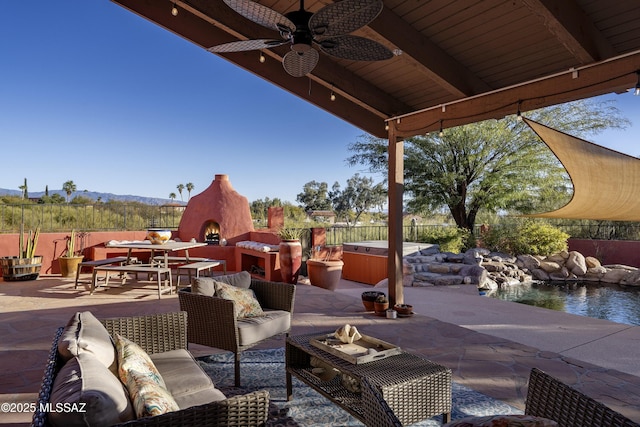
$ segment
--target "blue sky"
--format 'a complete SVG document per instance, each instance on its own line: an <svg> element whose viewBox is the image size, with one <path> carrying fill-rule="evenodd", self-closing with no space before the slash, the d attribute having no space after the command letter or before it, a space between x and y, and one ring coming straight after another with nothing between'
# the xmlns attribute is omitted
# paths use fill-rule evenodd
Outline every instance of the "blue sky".
<svg viewBox="0 0 640 427"><path fill-rule="evenodd" d="M0 143L1 149L0 188L17 189L27 177L30 192L59 189L65 181L73 180L79 190L168 198L178 184L190 182L196 185L192 195L203 191L211 182L215 174L228 174L234 188L251 201L267 197L293 202L305 183L312 180L343 184L360 169L346 166L345 160L350 154L347 148L363 131L231 64L107 0L3 1L0 34ZM618 106L634 125L623 132L611 131L595 137L593 142L633 155L639 155L640 115L640 97L608 95L617 100Z"/></svg>

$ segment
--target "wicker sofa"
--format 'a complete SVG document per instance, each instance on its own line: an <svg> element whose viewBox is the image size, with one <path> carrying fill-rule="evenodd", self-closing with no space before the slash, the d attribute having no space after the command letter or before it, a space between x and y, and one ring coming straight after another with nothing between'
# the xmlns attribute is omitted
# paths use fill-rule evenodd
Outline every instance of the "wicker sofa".
<svg viewBox="0 0 640 427"><path fill-rule="evenodd" d="M194 278L191 287L178 291L180 309L187 312L189 317L188 332L189 343L194 343L233 352L235 356L235 385L240 388L240 358L241 352L256 345L265 340L277 335L286 334L290 331L295 301L295 285L291 284L259 280L251 277L247 271L224 276ZM258 318L238 318L235 312L234 301L218 297L216 284L221 282L252 290L265 315Z"/></svg>
<svg viewBox="0 0 640 427"><path fill-rule="evenodd" d="M69 425L111 425L134 426L148 425L161 426L228 426L239 427L264 425L268 415L269 393L264 390L227 398L214 385L187 350L187 313L181 312L98 320L88 312L76 314L75 324L81 324L83 329L75 332L74 317L66 327L59 328L55 335L47 363L32 426ZM96 371L94 360L90 370L87 360L98 359L109 351L99 327L101 323L108 334L106 342L118 334L138 344L150 357L165 381L167 390L172 394L180 409L160 415L134 419L130 419L131 408L123 409L115 403L123 400L117 389L114 397L103 390L104 383L112 386L118 383L117 366L100 366ZM85 402L83 412L46 412L47 404L53 405L61 399ZM82 378L82 387L80 391L61 390L65 383L69 383L78 377ZM78 339L75 348L68 344L69 330ZM66 369L68 363L80 363L83 368ZM125 394L124 400L128 399L127 389L119 383ZM67 350L76 357L67 360Z"/></svg>

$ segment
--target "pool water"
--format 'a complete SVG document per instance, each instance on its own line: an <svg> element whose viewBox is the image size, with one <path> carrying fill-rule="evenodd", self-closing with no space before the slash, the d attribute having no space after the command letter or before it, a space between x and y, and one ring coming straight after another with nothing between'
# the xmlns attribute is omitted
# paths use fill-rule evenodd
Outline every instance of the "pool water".
<svg viewBox="0 0 640 427"><path fill-rule="evenodd" d="M634 288L625 288L615 285L608 285L587 283L554 284L534 283L509 287L488 293L490 297L574 314L626 324L640 326L640 289Z"/></svg>

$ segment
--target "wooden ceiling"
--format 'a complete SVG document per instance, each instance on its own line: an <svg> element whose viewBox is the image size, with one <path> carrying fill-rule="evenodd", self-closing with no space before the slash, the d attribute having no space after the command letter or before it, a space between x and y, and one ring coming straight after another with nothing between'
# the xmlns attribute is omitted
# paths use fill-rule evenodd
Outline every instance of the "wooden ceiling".
<svg viewBox="0 0 640 427"><path fill-rule="evenodd" d="M636 85L640 68L640 7L637 0L384 0L384 10L370 25L354 33L375 40L400 53L388 61L364 62L341 60L321 53L318 65L308 76L300 78L290 77L283 69L281 59L290 50L288 45L262 51L268 59L261 64L258 51L220 54L226 59L375 136L386 137L385 124L391 125L396 136L405 137L490 118L494 118L568 101L628 90ZM258 25L237 14L221 0L111 0L206 49L230 41L265 38L279 38L278 32ZM258 0L261 4L284 14L299 8L298 0ZM314 12L329 4L330 0L306 0L305 9ZM174 2L180 12L174 17L171 12ZM331 91L337 95L335 101L330 100Z"/></svg>

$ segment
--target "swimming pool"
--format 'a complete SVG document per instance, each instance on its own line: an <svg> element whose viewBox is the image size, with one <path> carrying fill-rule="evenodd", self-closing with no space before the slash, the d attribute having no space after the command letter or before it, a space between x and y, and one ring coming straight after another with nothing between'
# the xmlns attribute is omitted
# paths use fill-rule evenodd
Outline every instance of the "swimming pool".
<svg viewBox="0 0 640 427"><path fill-rule="evenodd" d="M595 318L609 320L614 322L640 326L640 289L634 288L625 288L615 285L608 285L578 282L580 283L556 284L535 283L509 287L491 292L487 296L499 299L509 301Z"/></svg>

